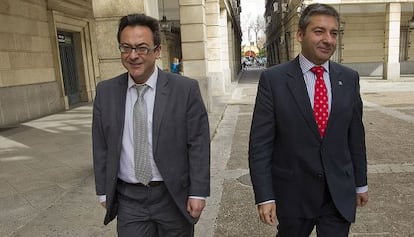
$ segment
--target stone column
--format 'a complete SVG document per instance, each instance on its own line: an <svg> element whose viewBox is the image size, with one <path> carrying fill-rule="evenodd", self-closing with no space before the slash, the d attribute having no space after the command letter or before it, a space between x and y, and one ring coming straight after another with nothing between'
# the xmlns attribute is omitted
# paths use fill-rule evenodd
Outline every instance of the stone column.
<svg viewBox="0 0 414 237"><path fill-rule="evenodd" d="M236 79L237 72L239 71L241 62L241 57L240 59L241 51L241 42L236 36L234 32L234 28L233 28L232 24L227 24L227 28L226 29L228 37L227 46L228 44L228 50L229 64L231 76L231 79ZM235 45L238 44L238 47Z"/></svg>
<svg viewBox="0 0 414 237"><path fill-rule="evenodd" d="M168 49L169 45L168 44L168 40L165 33L163 32L162 31L161 38L161 43L162 47L161 48L161 63L160 68L161 68L165 71L170 71L170 63L171 65L170 59L171 57L170 52Z"/></svg>
<svg viewBox="0 0 414 237"><path fill-rule="evenodd" d="M227 93L231 91L231 87L232 79L234 76L230 68L232 59L231 57L232 47L233 41L229 41L232 37L232 31L228 31L228 26L232 24L231 23L229 24L227 12L225 8L226 7L224 7L220 9L220 36L221 52L221 59L222 61L221 65L221 69L223 74L223 81L225 88L225 93Z"/></svg>
<svg viewBox="0 0 414 237"><path fill-rule="evenodd" d="M126 71L120 61L120 54L118 49L117 34L120 16L122 16L133 13L143 13L153 17L159 19L158 12L158 2L151 0L92 0L93 9L96 25L96 33L99 68L99 80L109 79Z"/></svg>
<svg viewBox="0 0 414 237"><path fill-rule="evenodd" d="M222 68L222 60L221 55L222 49L220 43L220 9L219 0L206 0L206 7L207 29L207 34L208 42L207 40L208 62L208 73L210 77L211 88L212 92L211 94L212 96L225 94L225 88L223 75Z"/></svg>
<svg viewBox="0 0 414 237"><path fill-rule="evenodd" d="M201 93L206 104L210 112L211 99L208 80L207 74L208 70L207 61L207 36L205 6L204 0L179 0L182 50L183 75L184 75L198 80L200 85Z"/></svg>
<svg viewBox="0 0 414 237"><path fill-rule="evenodd" d="M400 30L401 8L401 3L388 3L386 8L385 43L385 52L383 76L385 80L398 80L400 77L400 67L399 58L400 46L399 48L400 40Z"/></svg>

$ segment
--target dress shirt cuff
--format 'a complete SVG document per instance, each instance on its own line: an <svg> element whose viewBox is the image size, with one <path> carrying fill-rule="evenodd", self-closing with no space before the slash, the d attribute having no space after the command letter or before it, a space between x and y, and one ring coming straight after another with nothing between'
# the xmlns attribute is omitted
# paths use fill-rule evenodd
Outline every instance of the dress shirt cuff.
<svg viewBox="0 0 414 237"><path fill-rule="evenodd" d="M206 197L193 196L189 196L189 198L202 200L206 200Z"/></svg>
<svg viewBox="0 0 414 237"><path fill-rule="evenodd" d="M106 195L98 195L98 199L100 203L106 202Z"/></svg>
<svg viewBox="0 0 414 237"><path fill-rule="evenodd" d="M356 187L356 193L364 193L368 191L368 185L364 186L358 187Z"/></svg>
<svg viewBox="0 0 414 237"><path fill-rule="evenodd" d="M270 200L266 201L256 204L260 206L261 205L272 203L275 203L275 200Z"/></svg>

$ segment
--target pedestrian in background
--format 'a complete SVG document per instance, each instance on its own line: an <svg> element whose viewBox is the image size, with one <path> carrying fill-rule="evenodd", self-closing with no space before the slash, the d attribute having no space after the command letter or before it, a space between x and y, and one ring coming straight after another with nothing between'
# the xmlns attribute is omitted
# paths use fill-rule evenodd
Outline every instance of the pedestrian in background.
<svg viewBox="0 0 414 237"><path fill-rule="evenodd" d="M243 70L246 69L247 64L245 59L243 60L242 61L242 68Z"/></svg>
<svg viewBox="0 0 414 237"><path fill-rule="evenodd" d="M351 223L355 221L356 207L365 205L368 201L367 168L364 127L362 120L362 103L359 90L359 76L357 72L329 60L336 48L339 33L340 19L338 12L331 6L323 4L311 4L302 12L296 37L301 46L301 53L292 61L265 70L260 77L251 128L249 146L249 168L259 215L262 222L272 225L276 224L276 216L278 221L278 237L302 237L309 236L315 226L318 237L348 236Z"/></svg>
<svg viewBox="0 0 414 237"><path fill-rule="evenodd" d="M140 236L181 237L193 236L195 224L199 218L205 205L205 199L210 193L210 140L208 118L197 81L160 70L155 63L161 52L159 24L157 19L141 14L131 14L121 18L119 23L118 38L122 64L128 71L112 79L100 82L97 86L93 112L92 134L93 140L93 155L96 191L102 204L106 209L104 224L107 224L117 216L117 232L120 237Z"/></svg>
<svg viewBox="0 0 414 237"><path fill-rule="evenodd" d="M173 61L171 64L171 71L172 73L176 73L179 74L180 70L180 63L178 58L176 56L175 58L174 56Z"/></svg>

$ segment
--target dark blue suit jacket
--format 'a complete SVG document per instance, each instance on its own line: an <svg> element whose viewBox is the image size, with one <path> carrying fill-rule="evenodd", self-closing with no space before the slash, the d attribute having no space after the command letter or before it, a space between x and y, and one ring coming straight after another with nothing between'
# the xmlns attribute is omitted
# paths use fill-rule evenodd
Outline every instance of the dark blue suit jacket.
<svg viewBox="0 0 414 237"><path fill-rule="evenodd" d="M351 222L355 220L356 204L356 187L367 185L367 168L364 127L362 120L362 103L359 92L359 76L357 72L331 61L329 70L332 89L332 99L331 110L324 138L320 138L298 58L290 62L272 67L263 72L260 79L251 128L249 147L249 164L251 177L255 194L256 204L272 199L276 201L278 217L289 217L312 218L317 216L323 201L325 189L329 188L334 203L344 218Z"/></svg>
<svg viewBox="0 0 414 237"><path fill-rule="evenodd" d="M180 210L190 223L196 222L187 211L187 204L188 196L208 197L210 190L210 141L208 115L202 99L197 81L175 74L164 72L159 69L157 82L153 116L153 154L155 162L163 178L168 191ZM127 72L112 79L103 81L97 85L93 111L93 120L92 129L94 169L97 195L106 195L107 214L104 221L105 225L115 218L117 213L116 190L125 115L125 104L128 81Z"/></svg>

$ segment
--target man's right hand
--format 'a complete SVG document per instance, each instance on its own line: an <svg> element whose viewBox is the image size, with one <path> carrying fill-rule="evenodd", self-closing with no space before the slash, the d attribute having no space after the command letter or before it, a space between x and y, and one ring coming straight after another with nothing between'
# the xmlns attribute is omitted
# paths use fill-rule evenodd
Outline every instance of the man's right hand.
<svg viewBox="0 0 414 237"><path fill-rule="evenodd" d="M357 207L363 207L367 204L368 200L368 192L363 192L365 193L357 193L357 200L356 198Z"/></svg>
<svg viewBox="0 0 414 237"><path fill-rule="evenodd" d="M101 206L105 208L106 210L106 202L100 202Z"/></svg>
<svg viewBox="0 0 414 237"><path fill-rule="evenodd" d="M273 201L273 203L269 203L258 205L257 209L258 209L260 219L263 223L273 226L277 225L276 224L276 205Z"/></svg>

